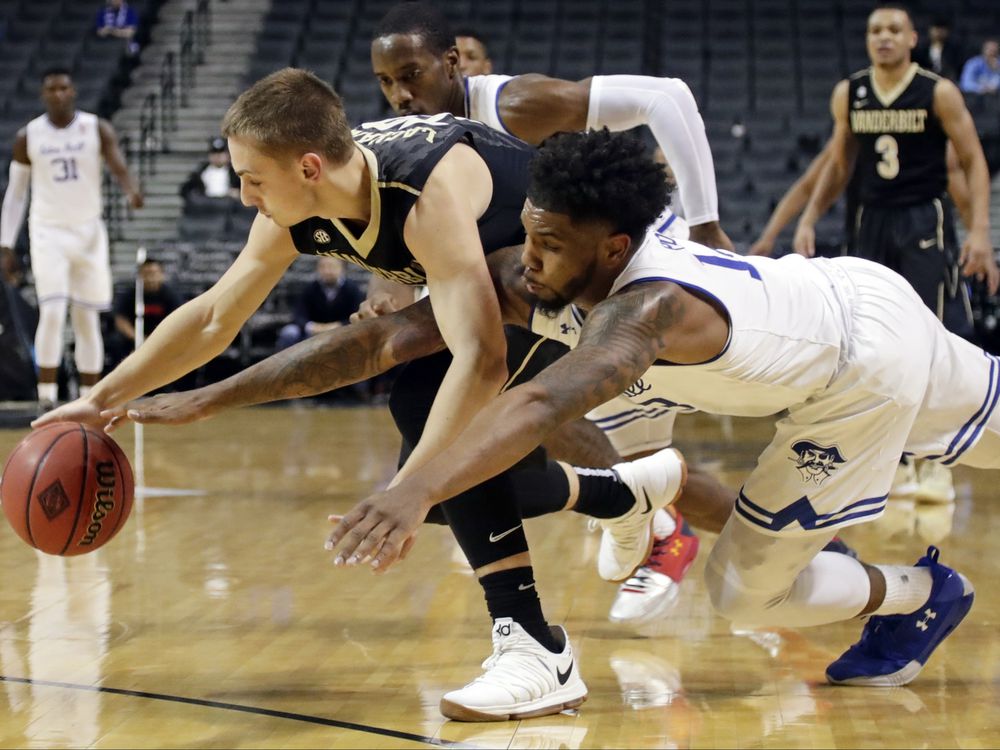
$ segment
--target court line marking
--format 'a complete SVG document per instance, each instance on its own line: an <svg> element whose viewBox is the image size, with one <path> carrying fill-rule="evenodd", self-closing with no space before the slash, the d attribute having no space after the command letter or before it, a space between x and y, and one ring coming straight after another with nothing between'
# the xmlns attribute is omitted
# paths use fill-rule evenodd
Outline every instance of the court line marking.
<svg viewBox="0 0 1000 750"><path fill-rule="evenodd" d="M0 675L0 682L16 683L36 686L53 687L75 690L143 698L266 716L350 730L402 739L440 747L457 748L478 748L479 746L351 722L285 711L203 699L144 691L25 678Z"/></svg>

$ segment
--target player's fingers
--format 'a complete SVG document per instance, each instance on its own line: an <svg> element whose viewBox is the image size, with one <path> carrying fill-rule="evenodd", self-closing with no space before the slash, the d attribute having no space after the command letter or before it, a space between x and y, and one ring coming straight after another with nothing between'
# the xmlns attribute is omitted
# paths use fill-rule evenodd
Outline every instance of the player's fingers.
<svg viewBox="0 0 1000 750"><path fill-rule="evenodd" d="M379 553L391 529L390 525L384 521L371 524L368 531L359 537L357 542L352 550L348 551L347 547L352 533L361 529L357 527L348 534L342 547L342 555L347 555L346 565L354 566Z"/></svg>
<svg viewBox="0 0 1000 750"><path fill-rule="evenodd" d="M326 549L332 551L337 549L337 554L334 560L334 565L343 565L377 522L373 514L369 516L366 505L354 509L344 516L331 532L326 543Z"/></svg>
<svg viewBox="0 0 1000 750"><path fill-rule="evenodd" d="M182 424L194 421L198 418L197 412L187 407L183 402L177 403L170 400L157 400L128 408L125 415L131 420L138 423Z"/></svg>
<svg viewBox="0 0 1000 750"><path fill-rule="evenodd" d="M405 556L404 549L408 550L407 543L408 539L404 531L397 528L392 530L386 537L371 563L371 567L378 572L384 572Z"/></svg>
<svg viewBox="0 0 1000 750"><path fill-rule="evenodd" d="M400 561L406 559L415 543L417 534L415 532L404 540L399 556Z"/></svg>

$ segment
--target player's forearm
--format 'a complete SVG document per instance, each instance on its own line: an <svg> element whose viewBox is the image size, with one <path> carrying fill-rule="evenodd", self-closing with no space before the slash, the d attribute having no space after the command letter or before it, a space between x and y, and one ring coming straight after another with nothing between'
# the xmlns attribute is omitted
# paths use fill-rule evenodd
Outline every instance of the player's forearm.
<svg viewBox="0 0 1000 750"><path fill-rule="evenodd" d="M718 220L718 199L713 159L702 119L693 96L687 86L678 79L617 75L595 77L592 81L587 127L593 129L605 126L612 130L628 129L643 124L648 125L675 175L687 221L694 226Z"/></svg>
<svg viewBox="0 0 1000 750"><path fill-rule="evenodd" d="M817 179L816 184L802 213L800 221L812 226L829 210L846 185L849 178L849 173L845 165L838 160L830 159Z"/></svg>
<svg viewBox="0 0 1000 750"><path fill-rule="evenodd" d="M428 302L422 302L393 314L326 331L274 355L226 379L205 388L205 407L212 412L293 398L301 398L320 394L382 374L397 365L441 351L444 347Z"/></svg>
<svg viewBox="0 0 1000 750"><path fill-rule="evenodd" d="M979 158L972 158L970 164L964 165L968 188L970 223L968 227L970 232L974 231L985 232L988 237L990 226L989 214L990 184L990 178L985 159L980 153Z"/></svg>
<svg viewBox="0 0 1000 750"><path fill-rule="evenodd" d="M126 165L122 164L120 168L112 170L115 177L124 192L129 195L140 193L138 186Z"/></svg>
<svg viewBox="0 0 1000 750"><path fill-rule="evenodd" d="M762 232L762 237L772 241L776 240L784 228L797 216L803 211L808 202L810 196L803 183L801 177L787 191L776 206Z"/></svg>
<svg viewBox="0 0 1000 750"><path fill-rule="evenodd" d="M211 307L200 303L199 298L184 305L166 318L153 332L143 345L97 384L89 396L90 400L104 408L110 408L131 400L169 383L199 367L223 352L239 331L238 327L223 327L213 322Z"/></svg>
<svg viewBox="0 0 1000 750"><path fill-rule="evenodd" d="M15 160L10 163L8 185L0 212L0 247L13 247L16 242L26 212L30 177L30 167Z"/></svg>

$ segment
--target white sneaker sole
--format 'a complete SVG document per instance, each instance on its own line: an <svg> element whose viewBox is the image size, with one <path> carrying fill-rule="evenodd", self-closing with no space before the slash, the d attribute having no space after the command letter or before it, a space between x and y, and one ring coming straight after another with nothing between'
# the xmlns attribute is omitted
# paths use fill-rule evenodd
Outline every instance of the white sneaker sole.
<svg viewBox="0 0 1000 750"><path fill-rule="evenodd" d="M496 722L531 718L555 714L562 711L579 707L587 700L588 695L586 687L582 683L577 687L565 688L531 702L502 706L488 706L470 707L454 702L443 697L440 702L440 711L445 717L456 721L475 722Z"/></svg>

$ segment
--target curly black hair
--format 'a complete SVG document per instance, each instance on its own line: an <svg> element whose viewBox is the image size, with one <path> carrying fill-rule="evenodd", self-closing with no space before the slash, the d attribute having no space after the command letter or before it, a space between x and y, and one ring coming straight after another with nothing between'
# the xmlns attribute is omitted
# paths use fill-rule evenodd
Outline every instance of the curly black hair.
<svg viewBox="0 0 1000 750"><path fill-rule="evenodd" d="M603 129L598 131L557 134L543 142L531 164L528 197L534 205L545 210L565 214L576 220L598 219L610 222L616 230L626 234L637 244L643 237L647 228L667 205L670 191L663 166L654 162L642 140L628 133L613 133Z"/></svg>
<svg viewBox="0 0 1000 750"><path fill-rule="evenodd" d="M455 46L455 35L445 15L439 8L424 2L401 2L389 9L375 27L372 38L374 40L384 36L417 34L422 38L429 52L440 56Z"/></svg>

